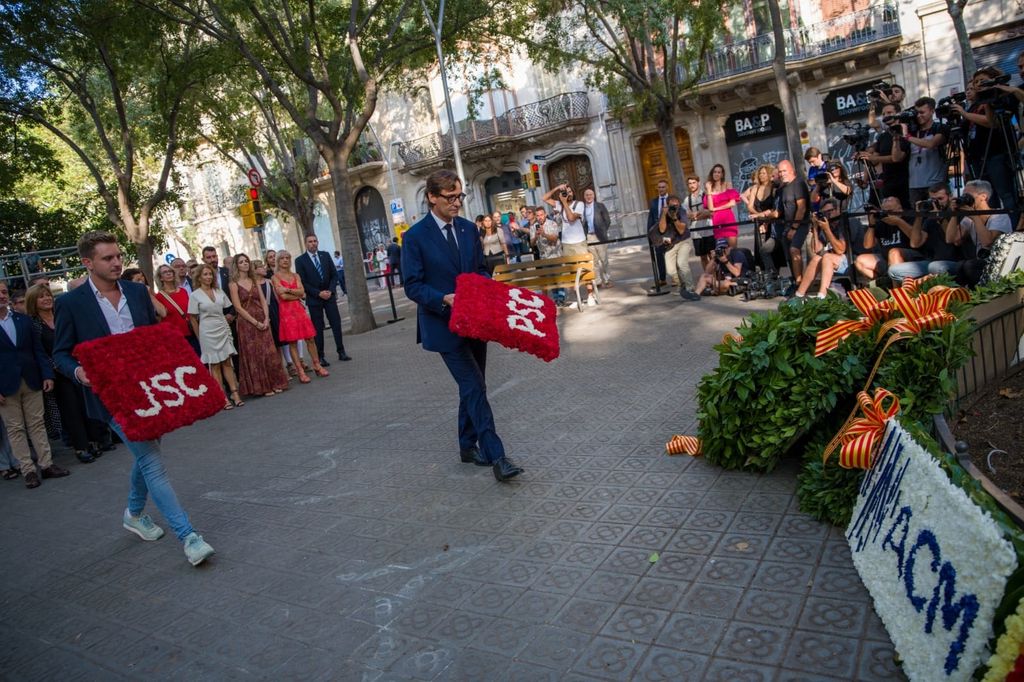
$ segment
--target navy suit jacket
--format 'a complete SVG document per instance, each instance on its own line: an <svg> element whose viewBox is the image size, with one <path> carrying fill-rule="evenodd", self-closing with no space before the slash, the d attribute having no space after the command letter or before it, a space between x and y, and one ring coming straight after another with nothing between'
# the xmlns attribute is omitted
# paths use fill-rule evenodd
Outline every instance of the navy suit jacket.
<svg viewBox="0 0 1024 682"><path fill-rule="evenodd" d="M474 223L458 216L453 223L459 248L459 261L454 258L447 243L432 214L428 213L424 218L408 230L403 236L401 268L406 296L418 304L417 317L417 342L422 344L425 351L450 352L458 349L465 339L451 332L448 327L450 310L443 302L443 296L455 292L455 278L461 273L477 273L489 277L478 232Z"/></svg>
<svg viewBox="0 0 1024 682"><path fill-rule="evenodd" d="M648 232L653 225L657 225L660 219L660 197L655 197L650 204L647 222L647 226ZM668 200L666 195L666 205Z"/></svg>
<svg viewBox="0 0 1024 682"><path fill-rule="evenodd" d="M331 292L331 300L335 299L338 282L337 271L330 254L324 251L317 252L323 272L323 277L318 273L308 251L304 251L301 255L294 259L295 270L303 285L308 303L322 304L326 301L318 296L319 292L326 290Z"/></svg>
<svg viewBox="0 0 1024 682"><path fill-rule="evenodd" d="M42 347L40 337L35 331L30 318L10 309L9 314L14 321L17 339L16 346L4 331L0 329L0 395L11 396L17 393L23 379L31 390L37 391L42 389L42 381L55 378L52 366Z"/></svg>
<svg viewBox="0 0 1024 682"><path fill-rule="evenodd" d="M75 289L57 299L55 311L56 324L53 356L58 371L78 383L75 372L80 363L71 355L75 347L82 342L109 336L111 332L90 284L86 282ZM148 290L144 285L134 282L120 281L135 327L158 323ZM86 410L89 417L106 423L110 418L110 414L90 388L85 387Z"/></svg>

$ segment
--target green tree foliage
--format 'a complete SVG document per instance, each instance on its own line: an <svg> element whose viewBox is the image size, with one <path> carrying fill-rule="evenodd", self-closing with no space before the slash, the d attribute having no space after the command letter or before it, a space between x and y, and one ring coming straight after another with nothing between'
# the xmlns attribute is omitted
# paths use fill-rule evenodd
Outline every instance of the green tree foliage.
<svg viewBox="0 0 1024 682"><path fill-rule="evenodd" d="M13 195L18 184L26 178L52 176L58 174L62 169L62 164L53 149L34 126L20 121L18 117L0 112L0 197L8 197Z"/></svg>
<svg viewBox="0 0 1024 682"><path fill-rule="evenodd" d="M349 3L287 0L272 4L255 0L142 0L152 9L187 26L196 26L220 45L231 48L247 66L247 72L235 72L238 78L257 78L300 132L312 142L329 169L339 227L341 250L348 263L363 261L354 210L354 194L347 171L349 158L359 145L359 138L374 113L383 86L404 84L408 73L434 63L434 44L419 4L410 0L353 0ZM457 0L448 5L445 41L450 49L477 24L493 14L487 2ZM353 333L375 328L366 282L356 267L346 270Z"/></svg>
<svg viewBox="0 0 1024 682"><path fill-rule="evenodd" d="M531 58L555 71L574 66L582 67L589 85L605 92L613 112L636 122L645 121L655 123L665 151L673 187L677 192L687 187L675 140L675 112L702 76L706 56L723 27L722 4L711 0L567 0L556 2L549 0L532 0L502 18L501 30L509 39L525 45Z"/></svg>
<svg viewBox="0 0 1024 682"><path fill-rule="evenodd" d="M167 22L129 0L88 0L60 3L43 0L29 0L0 6L0 112L45 128L75 153L92 177L109 221L128 237L137 250L143 268L150 271L153 243L151 228L160 204L169 198L168 184L176 151L190 144L186 134L198 129L199 115L192 97L218 67L217 45L202 39L196 28Z"/></svg>

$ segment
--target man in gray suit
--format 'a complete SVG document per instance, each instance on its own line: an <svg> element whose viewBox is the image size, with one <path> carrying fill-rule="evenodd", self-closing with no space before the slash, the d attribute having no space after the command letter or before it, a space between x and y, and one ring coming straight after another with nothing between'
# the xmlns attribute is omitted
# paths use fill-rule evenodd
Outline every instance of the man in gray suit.
<svg viewBox="0 0 1024 682"><path fill-rule="evenodd" d="M610 224L610 218L607 208L603 203L596 201L596 195L593 189L584 190L584 204L583 219L586 232L589 252L593 255L596 269L596 278L601 285L607 287L613 286L608 262L607 245L597 243L607 241Z"/></svg>

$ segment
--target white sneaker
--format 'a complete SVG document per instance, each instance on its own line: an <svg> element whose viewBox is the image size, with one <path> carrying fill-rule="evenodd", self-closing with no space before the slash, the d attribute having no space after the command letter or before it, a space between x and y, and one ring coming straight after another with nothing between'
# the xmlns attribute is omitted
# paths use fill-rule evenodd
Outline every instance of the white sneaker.
<svg viewBox="0 0 1024 682"><path fill-rule="evenodd" d="M137 517L131 515L127 508L123 516L123 527L127 530L135 534L142 539L146 541L155 541L161 538L164 534L164 530L153 522L150 516L144 514Z"/></svg>
<svg viewBox="0 0 1024 682"><path fill-rule="evenodd" d="M586 304L588 307L592 307L598 305L597 301L596 300L593 296L591 296L587 298Z"/></svg>

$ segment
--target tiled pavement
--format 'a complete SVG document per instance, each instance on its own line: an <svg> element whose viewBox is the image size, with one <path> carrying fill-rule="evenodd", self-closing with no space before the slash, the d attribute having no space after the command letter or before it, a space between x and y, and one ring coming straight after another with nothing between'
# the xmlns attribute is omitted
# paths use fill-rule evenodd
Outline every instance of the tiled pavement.
<svg viewBox="0 0 1024 682"><path fill-rule="evenodd" d="M716 359L711 346L747 312L771 305L718 299L683 305L675 296L648 299L628 284L608 292L601 308L563 315L563 356L551 365L492 346L488 376L500 433L527 473L512 485L498 485L488 470L458 463L454 440L455 389L438 358L415 347L413 318L346 341L355 362L332 364L332 376L274 398L260 399L166 438L167 468L196 525L218 553L201 569L189 568L172 536L147 545L120 528L130 462L123 448L33 492L5 481L1 488L0 675L11 680L135 679L412 680L896 680L891 645L850 562L841 533L814 522L796 509L794 468L763 476L723 472L698 460L663 456L663 443L673 433L693 431L695 384Z"/></svg>

